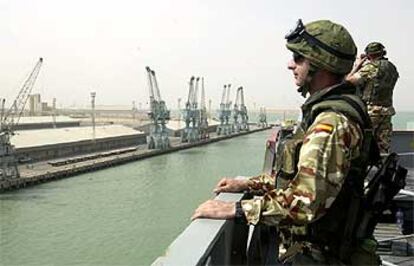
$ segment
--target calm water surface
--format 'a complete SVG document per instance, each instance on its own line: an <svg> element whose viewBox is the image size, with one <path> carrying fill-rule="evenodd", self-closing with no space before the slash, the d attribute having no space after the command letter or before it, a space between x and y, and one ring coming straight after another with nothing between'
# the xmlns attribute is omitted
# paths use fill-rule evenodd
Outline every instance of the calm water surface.
<svg viewBox="0 0 414 266"><path fill-rule="evenodd" d="M0 265L148 265L161 255L172 241L189 223L193 210L203 201L213 196L212 189L221 176L252 175L259 173L263 162L265 141L270 132L265 131L204 146L135 162L120 166L44 184L14 192L0 194Z"/></svg>

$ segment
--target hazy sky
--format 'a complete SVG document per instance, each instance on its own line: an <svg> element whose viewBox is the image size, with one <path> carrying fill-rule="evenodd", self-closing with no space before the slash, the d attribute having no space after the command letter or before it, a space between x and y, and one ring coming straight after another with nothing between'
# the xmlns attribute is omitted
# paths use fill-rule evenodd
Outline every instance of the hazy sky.
<svg viewBox="0 0 414 266"><path fill-rule="evenodd" d="M395 89L394 100L397 110L414 110L414 80L413 51L414 1L370 1L351 0L343 1L321 0L304 1L250 0L133 0L129 1L77 0L64 1L54 0L0 0L0 96L12 101L25 78L34 66L39 56L44 57L44 64L33 92L41 93L44 100L49 101L56 96L58 106L88 105L90 91L97 91L97 105L131 105L133 100L144 105L149 101L145 66L148 65L156 71L162 96L170 107L177 107L177 97L186 99L188 90L188 82L191 75L205 76L206 97L213 99L213 107L217 106L221 97L223 83L232 83L234 87L244 86L247 104L255 103L272 108L296 108L303 100L296 92L292 76L286 66L291 54L285 47L284 35L293 27L298 18L302 18L305 23L317 19L329 19L344 25L352 34L361 53L369 41L380 41L387 47L389 59L395 63L400 73L400 78Z"/></svg>

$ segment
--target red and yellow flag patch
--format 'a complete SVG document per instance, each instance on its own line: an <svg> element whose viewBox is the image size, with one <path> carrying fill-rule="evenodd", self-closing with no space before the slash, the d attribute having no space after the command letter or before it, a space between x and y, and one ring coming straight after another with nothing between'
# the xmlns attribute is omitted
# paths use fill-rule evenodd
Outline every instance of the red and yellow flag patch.
<svg viewBox="0 0 414 266"><path fill-rule="evenodd" d="M318 133L319 132L325 132L331 134L333 130L333 126L329 124L321 123L320 123L315 126L314 132Z"/></svg>

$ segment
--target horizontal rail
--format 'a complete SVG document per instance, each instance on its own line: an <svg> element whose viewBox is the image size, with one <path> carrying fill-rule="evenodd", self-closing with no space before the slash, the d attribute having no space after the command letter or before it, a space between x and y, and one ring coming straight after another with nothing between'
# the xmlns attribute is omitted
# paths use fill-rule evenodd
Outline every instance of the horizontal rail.
<svg viewBox="0 0 414 266"><path fill-rule="evenodd" d="M155 260L152 266L165 265L201 265L210 264L211 260L216 262L215 264L229 264L225 262L234 254L224 254L230 244L233 232L225 233L233 226L234 220L224 220L198 219L192 222L172 243L167 249L164 255ZM226 201L237 201L243 198L243 194L239 193L222 193L216 197L216 199ZM216 247L220 246L221 254L217 253ZM219 259L222 263L216 263ZM247 231L248 227L244 225Z"/></svg>
<svg viewBox="0 0 414 266"><path fill-rule="evenodd" d="M411 235L406 235L400 236L389 238L378 240L376 241L379 242L385 242L397 240L404 239L413 238L414 236L414 234L409 234Z"/></svg>

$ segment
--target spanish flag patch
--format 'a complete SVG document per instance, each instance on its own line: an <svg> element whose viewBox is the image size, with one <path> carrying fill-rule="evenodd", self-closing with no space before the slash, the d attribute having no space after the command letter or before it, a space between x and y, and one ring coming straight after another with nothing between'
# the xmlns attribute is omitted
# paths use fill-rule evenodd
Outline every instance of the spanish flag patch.
<svg viewBox="0 0 414 266"><path fill-rule="evenodd" d="M333 130L333 126L329 124L321 123L320 123L316 125L315 128L314 132L318 133L319 132L325 132L331 134Z"/></svg>

